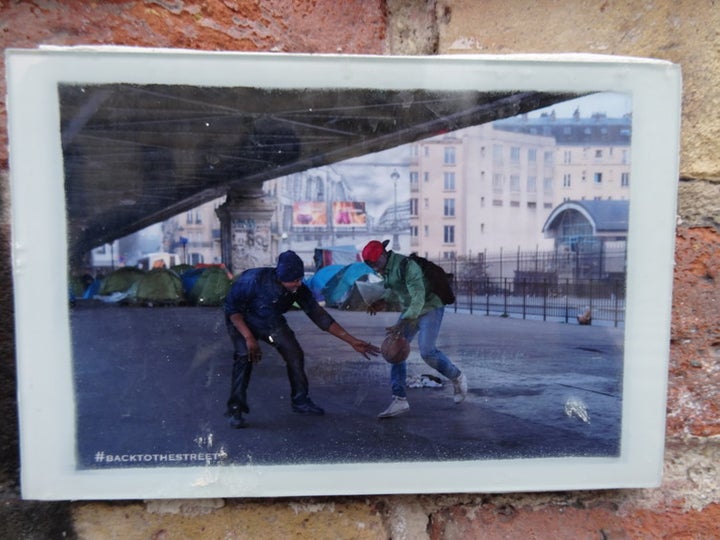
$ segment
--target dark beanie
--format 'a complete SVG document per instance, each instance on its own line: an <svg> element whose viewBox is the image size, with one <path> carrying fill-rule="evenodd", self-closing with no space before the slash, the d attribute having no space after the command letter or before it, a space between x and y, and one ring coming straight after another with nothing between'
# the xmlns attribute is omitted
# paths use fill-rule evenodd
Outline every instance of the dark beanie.
<svg viewBox="0 0 720 540"><path fill-rule="evenodd" d="M292 282L304 276L304 264L302 260L294 251L288 250L279 255L276 270L278 279L282 282Z"/></svg>

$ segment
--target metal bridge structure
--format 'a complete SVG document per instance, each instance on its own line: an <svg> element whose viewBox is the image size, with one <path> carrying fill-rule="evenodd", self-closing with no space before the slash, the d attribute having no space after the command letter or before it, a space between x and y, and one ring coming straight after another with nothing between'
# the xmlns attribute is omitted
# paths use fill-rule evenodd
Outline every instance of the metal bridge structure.
<svg viewBox="0 0 720 540"><path fill-rule="evenodd" d="M69 240L69 263L80 263L91 249L140 230L223 195L227 195L226 209L219 211L224 260L230 268L240 265L233 239L246 234L270 234L261 224L268 219L270 205L263 201L262 183L266 180L412 142L432 136L532 111L578 96L530 91L507 92L352 89L276 89L241 87L207 87L190 85L90 84L61 83L58 88Z"/></svg>

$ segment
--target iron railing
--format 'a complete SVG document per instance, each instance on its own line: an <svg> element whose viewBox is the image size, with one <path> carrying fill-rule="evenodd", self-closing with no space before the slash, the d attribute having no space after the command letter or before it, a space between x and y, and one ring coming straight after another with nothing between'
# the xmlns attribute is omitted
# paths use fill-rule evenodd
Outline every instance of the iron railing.
<svg viewBox="0 0 720 540"><path fill-rule="evenodd" d="M584 280L558 279L484 278L484 279L454 280L454 288L456 295L456 303L449 307L456 311L510 317L520 317L524 319L551 320L568 323L590 324L600 322L618 327L623 325L625 320L625 279L588 279Z"/></svg>

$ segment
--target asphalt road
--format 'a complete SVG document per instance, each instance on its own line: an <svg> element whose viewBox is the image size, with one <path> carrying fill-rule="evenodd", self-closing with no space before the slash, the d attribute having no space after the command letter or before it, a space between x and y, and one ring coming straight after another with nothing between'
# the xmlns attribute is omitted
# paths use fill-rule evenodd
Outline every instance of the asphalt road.
<svg viewBox="0 0 720 540"><path fill-rule="evenodd" d="M421 386L422 374L437 374L421 360L414 342L408 370L410 413L390 419L378 419L376 415L390 403L389 366L379 357L368 361L344 343L316 328L302 312L290 312L288 318L306 352L311 398L326 410L325 416L303 416L291 412L284 362L270 347L254 372L249 391L248 429L232 430L223 415L230 385L232 351L220 308L172 307L124 307L91 302L78 304L71 313L76 404L78 467L85 468L198 465L196 460L237 464L277 464L468 460L511 458L617 456L620 449L623 329L607 327L583 326L446 312L439 345L467 375L470 391L464 403L455 405L449 381L441 387ZM397 314L385 313L372 318L364 313L330 311L350 332L379 345Z"/></svg>

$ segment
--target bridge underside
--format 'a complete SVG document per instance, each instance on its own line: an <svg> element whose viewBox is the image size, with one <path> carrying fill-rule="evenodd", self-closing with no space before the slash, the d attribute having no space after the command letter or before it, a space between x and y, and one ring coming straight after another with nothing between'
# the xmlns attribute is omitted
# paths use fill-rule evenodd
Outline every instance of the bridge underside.
<svg viewBox="0 0 720 540"><path fill-rule="evenodd" d="M113 84L92 86L63 84L59 88L70 256L77 257L98 246L137 231L231 191L250 194L258 191L264 180L390 148L446 132L528 112L577 96L534 92L487 93L469 92L394 91L370 89L332 89L316 90Z"/></svg>

